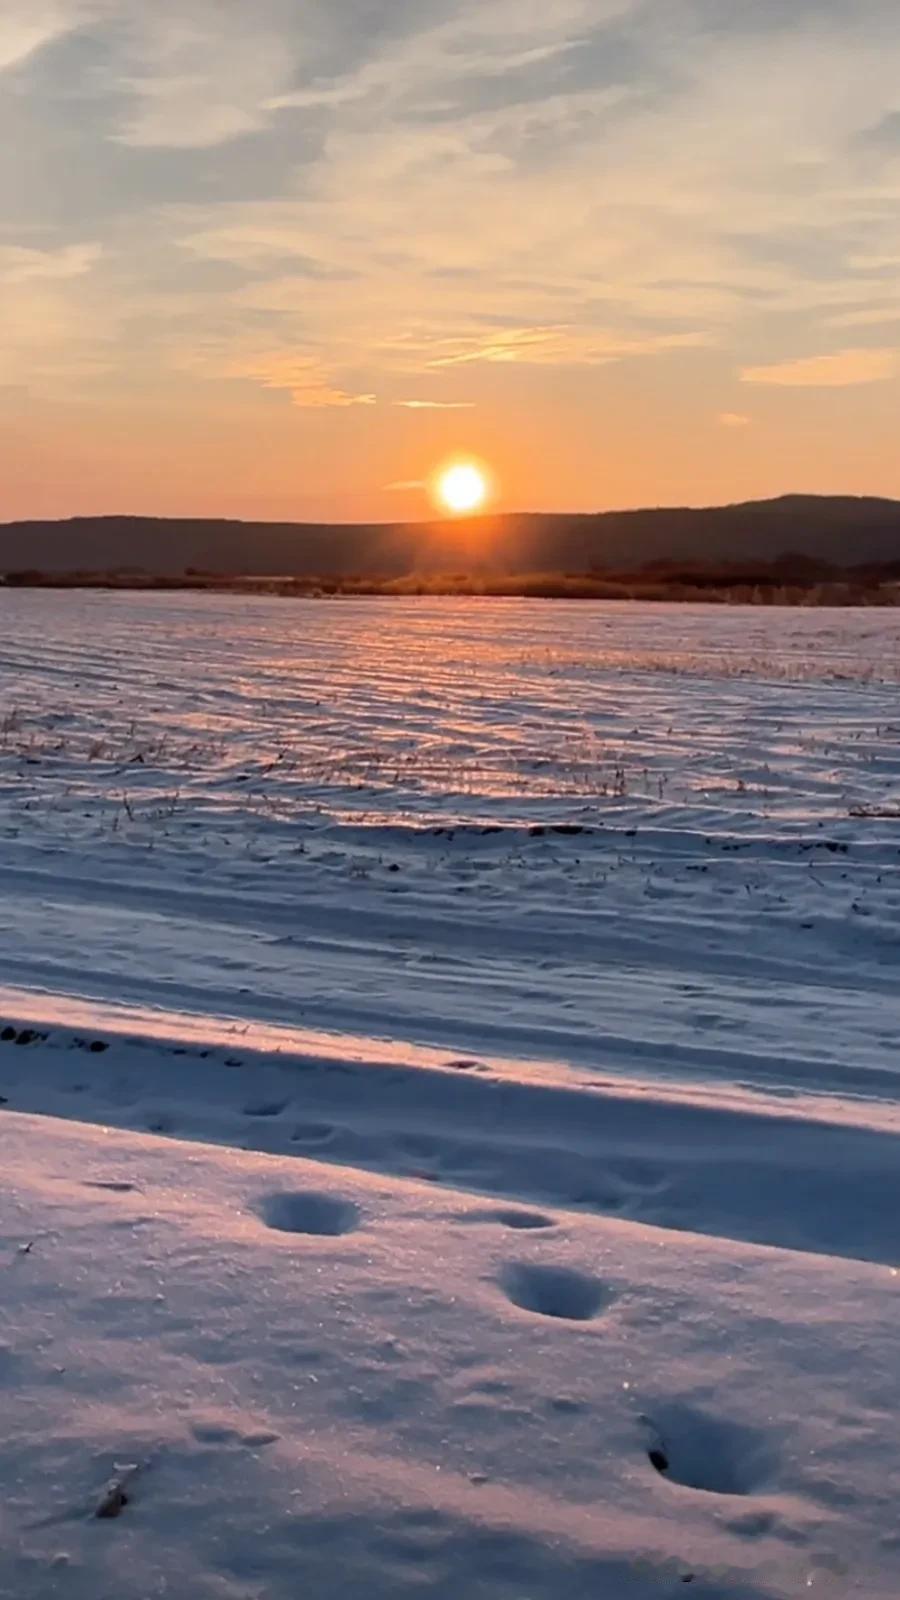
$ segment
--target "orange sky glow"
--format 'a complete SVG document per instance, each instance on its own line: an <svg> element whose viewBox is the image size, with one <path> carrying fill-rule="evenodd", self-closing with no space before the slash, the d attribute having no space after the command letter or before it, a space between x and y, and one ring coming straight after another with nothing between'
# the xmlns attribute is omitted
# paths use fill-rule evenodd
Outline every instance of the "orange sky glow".
<svg viewBox="0 0 900 1600"><path fill-rule="evenodd" d="M634 0L425 0L411 8L374 0L145 5L136 0L6 0L0 20L0 308L0 518L119 512L337 520L395 520L433 515L433 474L451 458L487 463L499 508L570 509L717 502L794 491L900 494L895 422L900 406L900 14L891 0L799 0L789 7L748 0L678 0L670 7Z"/></svg>

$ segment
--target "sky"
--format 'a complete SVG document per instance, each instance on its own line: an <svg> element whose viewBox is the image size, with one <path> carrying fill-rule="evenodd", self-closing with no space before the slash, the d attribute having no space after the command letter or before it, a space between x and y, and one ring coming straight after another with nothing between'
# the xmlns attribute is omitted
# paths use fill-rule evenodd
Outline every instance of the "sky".
<svg viewBox="0 0 900 1600"><path fill-rule="evenodd" d="M439 462L468 453L491 466L499 508L570 509L723 502L791 491L900 494L900 6L892 0L63 0L3 0L0 9L0 518L117 512L335 520L404 519L429 513L426 484Z"/></svg>

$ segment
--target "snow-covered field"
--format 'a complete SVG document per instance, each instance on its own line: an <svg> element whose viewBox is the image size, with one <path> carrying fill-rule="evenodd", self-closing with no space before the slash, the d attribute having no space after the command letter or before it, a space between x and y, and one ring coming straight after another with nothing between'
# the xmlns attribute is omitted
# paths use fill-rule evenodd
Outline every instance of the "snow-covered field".
<svg viewBox="0 0 900 1600"><path fill-rule="evenodd" d="M0 1319L0 1595L106 1600L378 1600L420 1594L451 1600L666 1600L790 1600L801 1595L894 1600L900 1589L897 1297L900 1279L900 615L893 613L439 601L316 601L0 591L0 1073L5 1291ZM120 1516L94 1517L111 1480L124 1486Z"/></svg>

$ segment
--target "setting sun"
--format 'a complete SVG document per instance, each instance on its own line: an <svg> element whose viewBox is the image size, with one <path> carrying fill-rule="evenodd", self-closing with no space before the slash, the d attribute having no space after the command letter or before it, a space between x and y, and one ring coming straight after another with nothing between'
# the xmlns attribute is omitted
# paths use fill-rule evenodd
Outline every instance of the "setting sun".
<svg viewBox="0 0 900 1600"><path fill-rule="evenodd" d="M489 494L489 483L485 471L473 462L458 462L439 473L436 482L436 497L442 506L455 515L464 515L480 509L485 503Z"/></svg>

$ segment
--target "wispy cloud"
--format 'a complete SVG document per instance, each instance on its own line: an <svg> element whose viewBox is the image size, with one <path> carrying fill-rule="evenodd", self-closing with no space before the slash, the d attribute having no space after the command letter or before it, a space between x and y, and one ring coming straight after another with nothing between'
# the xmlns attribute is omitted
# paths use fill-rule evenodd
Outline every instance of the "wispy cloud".
<svg viewBox="0 0 900 1600"><path fill-rule="evenodd" d="M900 304L892 304L845 312L831 316L828 320L830 327L887 327L900 321ZM900 269L900 261L896 264Z"/></svg>
<svg viewBox="0 0 900 1600"><path fill-rule="evenodd" d="M393 404L398 407L415 411L449 411L474 409L476 402L468 401L452 401L407 399L394 401Z"/></svg>
<svg viewBox="0 0 900 1600"><path fill-rule="evenodd" d="M101 17L109 9L103 0L3 0L3 8L0 14L0 70L19 65L48 44L87 23Z"/></svg>
<svg viewBox="0 0 900 1600"><path fill-rule="evenodd" d="M95 266L102 256L102 246L95 243L66 245L50 250L19 246L0 246L0 280L9 283L20 283L38 279L65 279L81 276Z"/></svg>
<svg viewBox="0 0 900 1600"><path fill-rule="evenodd" d="M752 425L752 418L746 414L731 412L724 412L719 414L717 421L720 427L732 430L746 429Z"/></svg>
<svg viewBox="0 0 900 1600"><path fill-rule="evenodd" d="M458 341L461 348L454 353L434 356L427 365L436 368L447 368L475 363L537 365L603 365L633 356L655 354L668 350L701 348L713 341L706 332L662 333L630 336L593 328L535 328L496 330L494 334Z"/></svg>
<svg viewBox="0 0 900 1600"><path fill-rule="evenodd" d="M335 385L323 365L314 357L295 356L278 350L256 357L235 361L228 369L231 376L252 379L266 388L289 391L294 405L303 409L319 410L332 408L341 409L357 406L368 406L376 404L377 396L371 393L350 393Z"/></svg>
<svg viewBox="0 0 900 1600"><path fill-rule="evenodd" d="M278 9L263 3L251 15L238 6L220 4L217 0L192 0L186 5L136 5L133 0L126 7L120 88L130 97L131 109L116 137L129 146L148 148L205 149L263 130L270 120L269 106L275 89L289 81L292 67L301 56L301 37L297 38L295 51L287 51L284 24L279 22Z"/></svg>
<svg viewBox="0 0 900 1600"><path fill-rule="evenodd" d="M749 384L799 388L840 388L881 382L896 376L900 370L900 351L892 349L848 349L834 354L785 361L763 366L745 368L740 374L742 381Z"/></svg>

